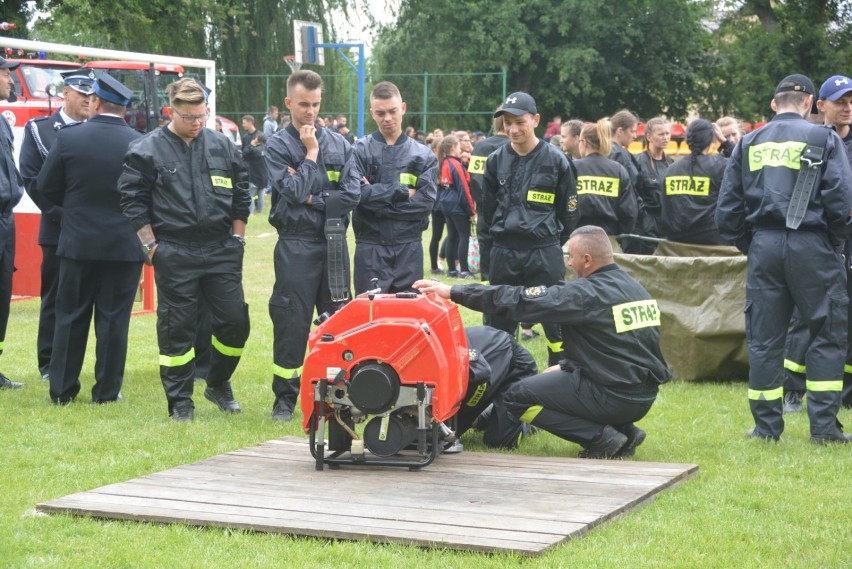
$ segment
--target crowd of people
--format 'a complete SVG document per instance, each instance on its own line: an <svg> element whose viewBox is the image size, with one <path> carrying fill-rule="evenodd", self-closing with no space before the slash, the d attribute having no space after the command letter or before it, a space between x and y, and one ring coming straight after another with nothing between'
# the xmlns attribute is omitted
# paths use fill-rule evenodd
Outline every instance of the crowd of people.
<svg viewBox="0 0 852 569"><path fill-rule="evenodd" d="M43 211L40 240L44 256L38 363L54 404L69 404L78 396L86 335L94 312L98 348L92 402L106 403L120 399L130 312L141 263L154 264L158 293L157 326L160 372L170 418L181 423L194 419L193 392L205 344L211 354L204 395L223 412L241 412L231 384L251 328L241 280L245 232L251 211L262 213L269 192L268 217L278 236L273 259L275 282L268 305L273 327L272 420L293 420L313 313L333 313L354 295L374 291L432 293L482 313L485 326L468 330L471 353L469 404L459 429L482 428L488 445L513 449L531 425L580 445L585 458L631 457L647 435L638 425L671 375L660 349L660 303L614 262L614 250L650 255L660 238L705 245L734 245L749 257L746 320L751 367L748 396L755 422L750 437L779 440L788 393L807 394L812 443L849 442L836 417L841 404L852 405L844 379L849 301L847 269L838 248L850 248L852 79L832 76L819 91L802 75L787 76L778 86L771 106L778 115L764 127L744 136L736 119L693 120L686 131L687 157L667 156L672 127L664 116L646 120L642 152L630 153L640 120L627 109L593 122L552 120L541 139L535 134L541 120L533 95L513 92L495 109L492 133L403 130L407 104L393 82L376 83L370 94L370 113L378 129L355 141L343 117L321 117L323 79L314 71L298 70L287 79L284 116L273 105L258 128L252 115L242 116L242 149L208 128L207 90L194 79L184 78L168 86L171 114L168 123L142 137L121 121L131 92L108 74L96 79L82 70L65 74L64 107L54 115L28 123L19 168L10 160L11 130L1 126L0 216L0 332L6 332L13 262L14 208L25 188ZM529 338L533 322L543 325L549 363L543 373L516 339L519 324ZM424 277L423 232L432 224L432 239L427 246L432 274L460 280L455 286ZM13 64L0 58L0 100L9 96ZM467 256L473 229L480 253L479 284ZM820 108L830 129L806 122L813 105ZM92 152L91 137L111 140L109 152ZM782 382L789 325L788 370L805 375ZM351 267L346 237L350 222L356 243ZM0 389L23 386L0 374Z"/></svg>

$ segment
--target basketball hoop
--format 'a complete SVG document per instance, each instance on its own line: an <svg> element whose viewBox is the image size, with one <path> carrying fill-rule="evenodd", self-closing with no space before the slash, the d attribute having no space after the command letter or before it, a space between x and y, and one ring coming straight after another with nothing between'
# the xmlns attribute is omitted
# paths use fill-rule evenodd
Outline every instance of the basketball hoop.
<svg viewBox="0 0 852 569"><path fill-rule="evenodd" d="M296 61L296 55L287 55L282 58L290 68L292 72L295 72L301 69L301 62Z"/></svg>

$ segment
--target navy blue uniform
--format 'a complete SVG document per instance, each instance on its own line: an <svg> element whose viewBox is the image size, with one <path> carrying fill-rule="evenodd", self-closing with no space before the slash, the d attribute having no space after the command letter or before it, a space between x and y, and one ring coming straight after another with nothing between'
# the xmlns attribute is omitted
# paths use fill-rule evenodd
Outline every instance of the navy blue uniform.
<svg viewBox="0 0 852 569"><path fill-rule="evenodd" d="M325 234L326 202L334 194L339 202L340 214L348 225L349 214L359 202L360 184L350 144L338 133L325 128L317 129L316 134L319 150L317 161L306 160L306 150L295 127L291 124L268 140L265 158L272 184L273 205L268 219L278 232L278 241L275 248L274 263L276 279L269 303L269 313L273 323L273 388L278 406L292 414L299 393L301 373L314 309L319 313L334 313L339 305L331 296L328 276L329 258ZM344 240L343 269L348 294L349 273L348 253ZM290 174L288 168L295 170L295 174Z"/></svg>
<svg viewBox="0 0 852 569"><path fill-rule="evenodd" d="M51 399L57 403L67 403L74 399L81 388L79 377L83 362L93 312L97 342L94 385L92 389L92 402L116 401L122 385L125 366L130 318L145 256L142 251L137 237L127 218L122 214L117 184L127 146L142 135L127 125L122 117L98 115L86 122L64 128L55 141L37 179L38 193L63 210L62 224L57 253L60 258L60 266L53 351L49 370Z"/></svg>
<svg viewBox="0 0 852 569"><path fill-rule="evenodd" d="M844 154L842 141L833 131L827 141L827 158L822 169L819 185L813 192L800 228L792 231L786 228L786 215L800 167L800 157L812 128L822 128L809 123L796 113L777 114L765 127L744 136L732 153L719 196L716 217L720 235L748 255L747 290L745 312L750 365L749 384L749 402L755 422L754 435L778 440L783 431L783 376L779 368L783 360L786 331L795 306L810 330L806 362L808 373L808 410L812 436L831 435L837 432L837 413L840 403L847 334L847 308L846 277L839 250L849 233L847 221L852 203L852 172Z"/></svg>
<svg viewBox="0 0 852 569"><path fill-rule="evenodd" d="M46 377L50 362L55 324L55 308L60 262L56 252L59 239L62 209L44 198L37 190L36 179L53 144L60 129L67 125L61 113L57 112L50 116L31 119L25 126L20 155L20 171L28 194L41 211L38 238L38 243L42 251L40 294L41 300L37 341L37 360L40 373Z"/></svg>

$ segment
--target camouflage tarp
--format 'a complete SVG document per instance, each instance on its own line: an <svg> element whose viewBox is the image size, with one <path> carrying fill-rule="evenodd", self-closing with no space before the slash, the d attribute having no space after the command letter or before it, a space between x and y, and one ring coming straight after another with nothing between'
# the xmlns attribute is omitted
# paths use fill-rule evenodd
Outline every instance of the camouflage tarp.
<svg viewBox="0 0 852 569"><path fill-rule="evenodd" d="M746 258L732 247L690 245L663 241L654 256L616 254L616 262L638 280L659 303L662 320L662 350L676 380L687 381L702 379L726 379L746 380L748 376L748 361L743 310L745 302Z"/></svg>

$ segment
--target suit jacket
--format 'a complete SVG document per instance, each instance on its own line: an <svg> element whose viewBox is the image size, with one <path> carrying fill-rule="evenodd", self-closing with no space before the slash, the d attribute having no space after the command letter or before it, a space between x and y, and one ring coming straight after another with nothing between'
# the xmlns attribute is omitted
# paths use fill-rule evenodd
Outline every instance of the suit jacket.
<svg viewBox="0 0 852 569"><path fill-rule="evenodd" d="M47 200L63 208L61 228L57 253L61 257L82 260L93 260L141 262L145 260L137 235L120 209L120 197L117 182L122 170L124 156L131 141L142 137L119 117L98 115L84 123L68 126L61 129L37 178L37 189Z"/></svg>
<svg viewBox="0 0 852 569"><path fill-rule="evenodd" d="M21 175L27 192L34 203L38 206L42 213L40 224L38 240L39 245L57 246L59 238L62 208L47 200L38 192L36 180L50 149L54 142L60 129L67 125L58 111L57 112L48 117L41 117L32 119L25 125L19 161Z"/></svg>

